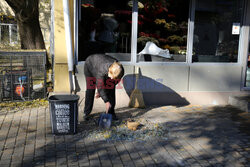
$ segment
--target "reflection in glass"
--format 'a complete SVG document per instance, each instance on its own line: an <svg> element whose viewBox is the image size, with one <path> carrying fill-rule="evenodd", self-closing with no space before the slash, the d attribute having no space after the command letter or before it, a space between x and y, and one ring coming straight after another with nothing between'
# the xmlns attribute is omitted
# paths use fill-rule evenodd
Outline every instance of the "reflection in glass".
<svg viewBox="0 0 250 167"><path fill-rule="evenodd" d="M80 9L79 32L79 52L78 61L84 61L89 55L97 53L103 53L114 57L121 61L130 61L131 57L130 55L131 27L131 19L132 9L129 5L127 0L104 0L82 0Z"/></svg>
<svg viewBox="0 0 250 167"><path fill-rule="evenodd" d="M193 40L193 62L237 62L238 56L238 50L240 29L241 21L243 0L196 0L195 13L194 35Z"/></svg>
<svg viewBox="0 0 250 167"><path fill-rule="evenodd" d="M162 49L164 50L168 49L170 54L171 54L171 58L165 58L157 55L147 54L142 56L138 56L139 61L143 61L164 62L168 61L181 62L186 62L187 30L188 26L189 4L188 0L182 1L184 0L141 0L138 5L138 28L137 53L141 52L145 46L147 42L152 42Z"/></svg>

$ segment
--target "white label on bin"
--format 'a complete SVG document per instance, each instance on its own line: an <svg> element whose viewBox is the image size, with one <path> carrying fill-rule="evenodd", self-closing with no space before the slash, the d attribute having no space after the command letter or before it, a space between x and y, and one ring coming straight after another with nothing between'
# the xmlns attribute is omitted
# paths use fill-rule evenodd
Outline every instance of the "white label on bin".
<svg viewBox="0 0 250 167"><path fill-rule="evenodd" d="M70 108L69 104L55 104L55 109L70 109Z"/></svg>
<svg viewBox="0 0 250 167"><path fill-rule="evenodd" d="M62 123L69 122L69 118L56 118L57 123Z"/></svg>
<svg viewBox="0 0 250 167"><path fill-rule="evenodd" d="M69 123L57 123L57 128L58 132L68 132L70 129Z"/></svg>
<svg viewBox="0 0 250 167"><path fill-rule="evenodd" d="M67 133L70 129L70 105L68 104L55 104L55 109L56 123L57 131L60 133Z"/></svg>
<svg viewBox="0 0 250 167"><path fill-rule="evenodd" d="M55 112L56 116L63 116L68 115L66 116L70 115L70 111L67 109L56 109Z"/></svg>

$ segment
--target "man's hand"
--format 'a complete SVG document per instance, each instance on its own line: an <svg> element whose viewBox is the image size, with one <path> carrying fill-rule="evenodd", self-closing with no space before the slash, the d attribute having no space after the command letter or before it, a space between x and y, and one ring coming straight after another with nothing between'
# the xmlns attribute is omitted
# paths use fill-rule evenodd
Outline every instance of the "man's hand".
<svg viewBox="0 0 250 167"><path fill-rule="evenodd" d="M106 103L106 113L108 113L108 112L111 107L111 106L110 102L106 102L105 105Z"/></svg>
<svg viewBox="0 0 250 167"><path fill-rule="evenodd" d="M95 97L96 99L100 98L100 94L98 93L97 92Z"/></svg>

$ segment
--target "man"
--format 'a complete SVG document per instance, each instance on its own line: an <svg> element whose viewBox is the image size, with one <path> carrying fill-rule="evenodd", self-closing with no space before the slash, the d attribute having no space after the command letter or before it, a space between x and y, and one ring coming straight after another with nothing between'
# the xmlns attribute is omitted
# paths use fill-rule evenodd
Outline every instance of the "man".
<svg viewBox="0 0 250 167"><path fill-rule="evenodd" d="M123 67L116 59L106 55L102 54L93 54L95 55L90 55L86 60L84 68L84 72L86 79L86 86L87 88L85 96L84 119L87 120L89 119L89 115L92 111L95 93L95 91L96 87L98 91L96 97L97 98L101 97L105 103L106 107L106 113L108 113L112 114L112 117L115 121L117 118L114 110L116 102L115 97L115 87L119 82L123 76L124 74L124 69Z"/></svg>

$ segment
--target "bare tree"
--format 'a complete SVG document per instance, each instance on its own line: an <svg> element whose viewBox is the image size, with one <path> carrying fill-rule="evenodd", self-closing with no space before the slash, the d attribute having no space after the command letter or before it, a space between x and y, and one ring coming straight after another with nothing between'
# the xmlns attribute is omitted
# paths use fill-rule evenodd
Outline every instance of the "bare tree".
<svg viewBox="0 0 250 167"><path fill-rule="evenodd" d="M45 49L45 45L40 26L39 19L39 0L5 0L8 4L13 10L15 14L15 18L16 18L19 29L19 33L21 42L21 49Z"/></svg>

